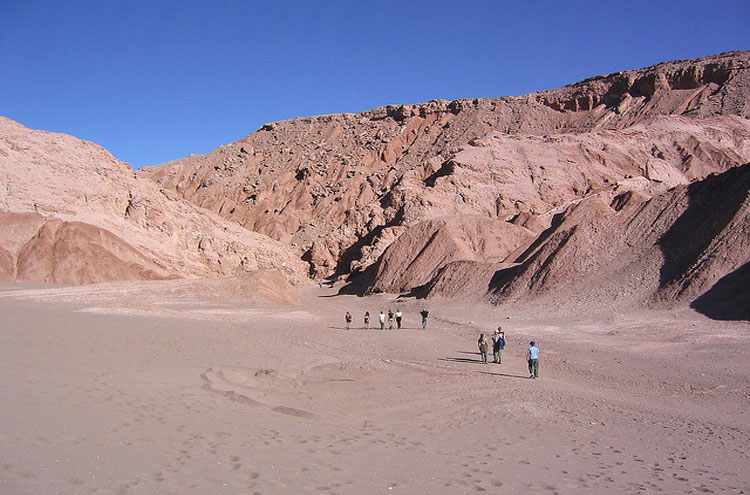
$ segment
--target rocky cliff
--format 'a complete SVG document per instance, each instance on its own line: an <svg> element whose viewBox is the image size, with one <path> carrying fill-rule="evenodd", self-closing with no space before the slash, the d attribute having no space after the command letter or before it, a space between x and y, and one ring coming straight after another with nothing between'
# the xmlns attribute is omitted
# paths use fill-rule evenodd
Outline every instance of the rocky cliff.
<svg viewBox="0 0 750 495"><path fill-rule="evenodd" d="M595 77L566 87L517 97L485 98L384 107L366 112L303 118L268 124L246 138L201 156L193 156L139 172L191 201L249 229L264 233L297 249L313 277L355 275L353 288L357 293L388 291L405 292L428 285L442 268L452 265L456 279L458 266L489 262L514 264L517 254L545 244L538 236L547 236L554 221L573 207L585 208L598 201L590 214L608 217L615 203L640 202L750 162L750 52L735 52L693 60L669 62L642 69ZM564 285L576 272L572 266L543 283ZM445 270L432 293L451 294ZM463 219L483 217L481 225L474 220L461 225Z"/></svg>
<svg viewBox="0 0 750 495"><path fill-rule="evenodd" d="M750 146L747 141L750 106L742 96L750 87L750 56L747 51L691 61L672 62L645 69L594 78L568 87L519 97L491 98L384 107L363 113L302 118L267 125L246 138L201 156L194 156L140 172L194 202L248 228L293 245L302 252L314 276L344 273L371 265L395 236L389 229L412 225L427 219L452 214L479 214L502 219L531 212L537 214L626 180L659 190L744 163L750 158Z"/></svg>

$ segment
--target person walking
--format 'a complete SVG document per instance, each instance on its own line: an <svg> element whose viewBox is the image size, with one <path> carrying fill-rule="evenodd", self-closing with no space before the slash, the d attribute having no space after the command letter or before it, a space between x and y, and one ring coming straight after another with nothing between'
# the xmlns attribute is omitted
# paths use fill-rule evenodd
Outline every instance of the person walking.
<svg viewBox="0 0 750 495"><path fill-rule="evenodd" d="M484 333L481 333L478 342L478 346L482 359L483 364L488 362L487 356L488 354L488 343Z"/></svg>
<svg viewBox="0 0 750 495"><path fill-rule="evenodd" d="M389 308L388 315L388 319L389 329L392 330L393 328L394 313Z"/></svg>
<svg viewBox="0 0 750 495"><path fill-rule="evenodd" d="M352 315L347 311L345 316L346 328L348 330L350 330L352 319Z"/></svg>
<svg viewBox="0 0 750 495"><path fill-rule="evenodd" d="M531 341L530 346L527 350L528 365L530 376L529 378L536 379L538 378L539 354L539 350L536 346L535 341Z"/></svg>
<svg viewBox="0 0 750 495"><path fill-rule="evenodd" d="M384 312L381 310L378 317L379 318L380 328L382 330L384 330L385 326L385 317L386 319Z"/></svg>
<svg viewBox="0 0 750 495"><path fill-rule="evenodd" d="M370 315L369 311L366 311L364 315L364 329L369 329L370 319Z"/></svg>
<svg viewBox="0 0 750 495"><path fill-rule="evenodd" d="M395 315L397 327L399 329L401 329L402 324L402 320L403 314L400 309L397 309Z"/></svg>
<svg viewBox="0 0 750 495"><path fill-rule="evenodd" d="M506 342L504 337L504 333L501 327L498 327L495 331L493 337L493 362L501 365L502 359L502 355Z"/></svg>
<svg viewBox="0 0 750 495"><path fill-rule="evenodd" d="M420 312L420 314L422 318L422 328L425 329L427 328L427 323L429 312L428 310L424 309Z"/></svg>

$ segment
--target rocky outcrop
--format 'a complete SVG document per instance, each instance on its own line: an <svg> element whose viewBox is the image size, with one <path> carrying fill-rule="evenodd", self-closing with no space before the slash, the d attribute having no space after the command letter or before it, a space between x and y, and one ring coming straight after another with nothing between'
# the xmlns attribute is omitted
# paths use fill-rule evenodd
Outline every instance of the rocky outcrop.
<svg viewBox="0 0 750 495"><path fill-rule="evenodd" d="M750 261L750 196L750 163L688 185L681 185L647 200L631 199L615 208L596 197L570 207L556 219L534 246L516 260L516 265L498 269L487 282L491 289L487 296L494 304L543 296L557 306L566 305L572 308L601 305L643 305L670 306L676 302L693 303L720 281L725 281L724 293L734 294L734 303L750 303L744 286L746 267Z"/></svg>
<svg viewBox="0 0 750 495"><path fill-rule="evenodd" d="M628 125L650 115L685 114L703 117L718 115L735 115L750 119L750 102L741 96L750 89L747 52L732 52L700 59L666 62L648 68L595 77L560 89L536 94L541 102L559 111L588 112L598 107L613 111L619 116L630 115L625 119L618 119L621 125Z"/></svg>
<svg viewBox="0 0 750 495"><path fill-rule="evenodd" d="M44 219L41 215L34 213L14 213L0 212L0 280L5 281L10 281L15 280L16 274L16 261L18 252L38 231L44 223Z"/></svg>
<svg viewBox="0 0 750 495"><path fill-rule="evenodd" d="M111 281L140 280L151 280L169 278L169 273L148 259L123 240L103 229L84 223L45 219L40 229L15 254L14 276L5 279L27 281L73 284L86 284ZM7 218L15 214L1 214Z"/></svg>
<svg viewBox="0 0 750 495"><path fill-rule="evenodd" d="M670 307L676 304L688 304L715 319L749 319L750 295L746 289L749 280L750 252L746 248L750 243L750 163L688 185L681 185L649 199L628 193L607 204L600 195L571 205L563 212L555 215L551 225L522 253L514 259L501 263L459 261L446 264L422 290L424 297L468 298L475 301L483 299L496 304L532 301L541 302L550 310L571 313L643 306Z"/></svg>
<svg viewBox="0 0 750 495"><path fill-rule="evenodd" d="M750 161L748 87L750 52L736 52L696 60L671 62L644 69L600 76L563 88L516 97L470 99L385 107L361 113L302 118L269 124L244 139L200 156L193 156L141 172L165 188L244 227L268 235L299 250L313 277L367 272L398 236L420 222L451 215L477 215L521 225L538 232L548 227L551 217L571 204L597 193L611 198L628 191L648 197ZM390 281L374 279L366 291L401 286Z"/></svg>
<svg viewBox="0 0 750 495"><path fill-rule="evenodd" d="M0 245L5 252L0 257L2 279L83 283L111 280L172 278L179 277L235 276L259 269L278 269L294 282L306 278L306 269L298 254L283 244L229 222L184 200L177 195L156 186L152 181L138 177L128 165L118 161L102 148L66 135L30 130L5 118L0 118L0 212L8 213L0 219L4 228L0 236Z"/></svg>
<svg viewBox="0 0 750 495"><path fill-rule="evenodd" d="M444 218L429 220L410 227L391 244L380 258L374 268L374 278L368 292L410 292L417 288L430 282L442 267L455 261L504 261L515 251L531 242L535 237L530 231L523 227L499 220L485 217L452 216Z"/></svg>

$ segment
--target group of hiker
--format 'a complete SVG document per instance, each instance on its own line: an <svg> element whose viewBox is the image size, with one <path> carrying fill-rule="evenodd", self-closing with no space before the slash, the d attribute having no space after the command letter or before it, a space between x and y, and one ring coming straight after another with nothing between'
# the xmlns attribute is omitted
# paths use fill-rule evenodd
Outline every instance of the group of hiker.
<svg viewBox="0 0 750 495"><path fill-rule="evenodd" d="M502 363L502 354L506 344L505 338L505 334L501 327L498 327L495 331L492 337L493 363L500 364ZM484 333L481 333L478 342L478 347L482 358L482 362L487 363L488 361L488 356L489 344Z"/></svg>
<svg viewBox="0 0 750 495"><path fill-rule="evenodd" d="M539 359L539 350L536 345L535 341L531 341L526 351L526 357L528 365L529 374L529 378L534 379L538 379ZM502 364L502 357L503 351L506 345L505 334L501 327L498 327L492 336L493 363ZM489 343L484 333L481 332L477 344L483 363L488 363Z"/></svg>
<svg viewBox="0 0 750 495"><path fill-rule="evenodd" d="M502 364L502 357L504 349L506 345L505 333L500 325L494 332L491 338L492 351L493 355L493 363ZM381 331L386 328L386 321L388 325L388 329L394 329L394 320L397 329L401 329L403 320L403 312L398 308L395 313L389 309L387 314L381 310L377 316ZM535 341L531 341L526 351L526 356L529 372L529 378L534 379L538 379L539 359L539 350L536 345ZM483 363L488 363L488 359L490 344L484 333L481 333L477 343L480 354ZM426 330L429 311L424 309L420 312L422 328ZM371 319L369 311L365 311L363 318L363 329L369 329ZM350 331L353 319L351 313L347 310L345 317L346 329Z"/></svg>
<svg viewBox="0 0 750 495"><path fill-rule="evenodd" d="M389 309L386 315L382 309L377 316L381 331L386 328L386 321L388 325L388 329L394 329L394 320L397 329L401 329L403 320L403 312L398 308L395 313ZM426 330L429 312L426 308L420 312L422 328ZM363 329L369 329L371 320L370 311L365 311L363 318ZM353 318L351 313L347 310L345 317L346 329L350 331Z"/></svg>

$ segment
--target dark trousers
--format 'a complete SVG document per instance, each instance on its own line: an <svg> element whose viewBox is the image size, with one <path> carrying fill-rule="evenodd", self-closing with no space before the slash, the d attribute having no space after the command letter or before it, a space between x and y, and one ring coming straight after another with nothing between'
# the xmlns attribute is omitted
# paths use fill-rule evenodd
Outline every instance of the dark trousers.
<svg viewBox="0 0 750 495"><path fill-rule="evenodd" d="M529 373L536 378L538 377L538 359L529 359L528 362Z"/></svg>

